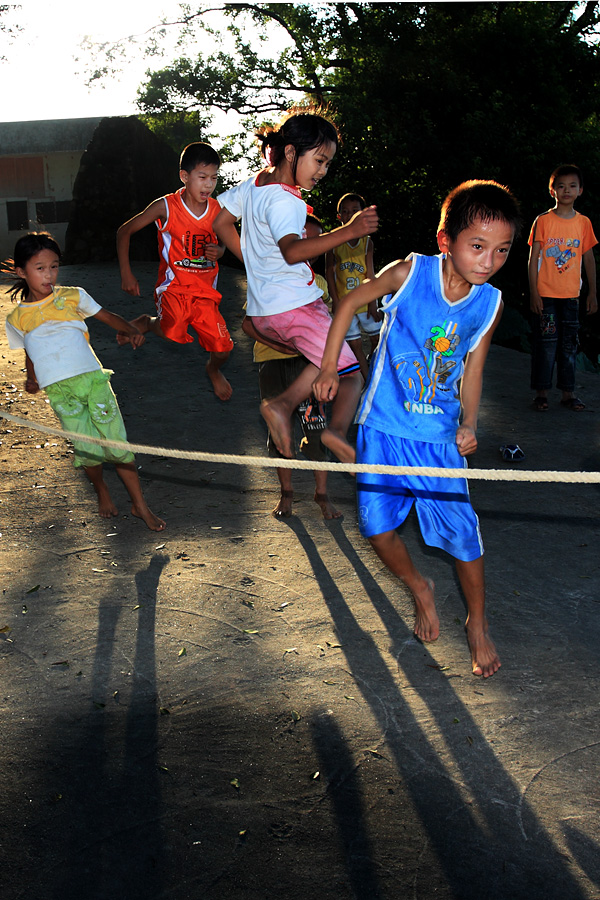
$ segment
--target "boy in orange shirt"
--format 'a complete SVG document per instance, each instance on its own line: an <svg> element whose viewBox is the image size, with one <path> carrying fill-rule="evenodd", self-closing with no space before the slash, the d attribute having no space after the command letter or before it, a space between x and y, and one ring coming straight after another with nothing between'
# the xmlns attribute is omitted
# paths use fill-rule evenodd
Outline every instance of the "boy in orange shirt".
<svg viewBox="0 0 600 900"><path fill-rule="evenodd" d="M143 334L150 331L160 337L182 344L194 341L187 328L196 332L200 344L209 354L206 370L216 396L223 401L229 400L232 394L231 385L220 370L229 357L233 343L219 308L221 294L217 291L218 261L225 251L214 233L213 222L221 207L211 195L215 189L220 162L219 154L207 143L195 142L185 147L180 159L180 178L184 186L177 191L155 200L144 210L120 226L117 233L117 249L123 290L133 296L140 296L139 284L131 269L129 258L130 236L154 221L158 227L159 269L155 290L156 316L143 315L134 320L136 328ZM120 338L119 343L125 343L127 338Z"/></svg>
<svg viewBox="0 0 600 900"><path fill-rule="evenodd" d="M585 409L585 405L574 393L579 324L579 301L582 261L588 280L587 315L597 312L596 285L596 270L593 249L597 242L590 220L573 209L575 201L582 194L583 184L581 171L576 165L561 165L551 173L548 190L555 201L555 207L538 216L533 224L529 238L531 249L529 261L530 307L533 314L533 329L531 386L536 392L533 404L536 411L548 410L547 392L552 386L554 365L558 368L556 387L562 391L561 405L577 412Z"/></svg>

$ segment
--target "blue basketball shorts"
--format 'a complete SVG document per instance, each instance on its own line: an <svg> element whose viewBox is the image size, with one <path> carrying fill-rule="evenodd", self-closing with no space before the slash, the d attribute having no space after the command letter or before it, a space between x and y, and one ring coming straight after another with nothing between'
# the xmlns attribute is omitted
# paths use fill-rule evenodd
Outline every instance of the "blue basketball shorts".
<svg viewBox="0 0 600 900"><path fill-rule="evenodd" d="M396 529L404 522L414 503L423 539L427 545L441 548L461 561L474 561L484 553L478 518L471 505L467 479L358 473L356 477L359 526L362 535L367 538ZM467 468L466 460L459 454L456 443L427 443L396 437L363 425L358 427L357 444L357 463L404 466L426 466L446 468Z"/></svg>

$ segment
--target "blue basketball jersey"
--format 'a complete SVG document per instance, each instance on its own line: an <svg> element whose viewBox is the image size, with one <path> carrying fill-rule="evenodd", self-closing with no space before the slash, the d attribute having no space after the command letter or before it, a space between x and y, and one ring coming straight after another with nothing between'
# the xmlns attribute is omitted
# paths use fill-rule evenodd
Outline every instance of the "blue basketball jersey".
<svg viewBox="0 0 600 900"><path fill-rule="evenodd" d="M501 301L500 291L488 284L474 285L463 299L451 303L444 295L442 269L443 256L426 256L411 253L412 266L406 281L396 293L385 298L382 308L385 314L378 346L370 368L370 375L355 421L389 434L426 442L445 443L454 441L459 422L460 410L459 383L463 373L466 355L475 349L494 321Z"/></svg>

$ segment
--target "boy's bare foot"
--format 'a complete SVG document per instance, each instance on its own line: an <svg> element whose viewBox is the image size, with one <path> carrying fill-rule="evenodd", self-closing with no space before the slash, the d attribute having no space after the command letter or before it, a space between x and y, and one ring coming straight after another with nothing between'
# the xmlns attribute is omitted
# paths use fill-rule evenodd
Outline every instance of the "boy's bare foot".
<svg viewBox="0 0 600 900"><path fill-rule="evenodd" d="M355 463L356 459L355 449L348 443L345 436L340 432L328 427L321 433L321 441L342 463Z"/></svg>
<svg viewBox="0 0 600 900"><path fill-rule="evenodd" d="M152 512L147 505L138 505L132 504L131 511L132 515L142 519L150 530L158 532L162 531L166 528L166 523Z"/></svg>
<svg viewBox="0 0 600 900"><path fill-rule="evenodd" d="M222 373L219 368L215 368L210 361L206 363L206 372L212 384L215 395L222 401L226 401L231 398L233 391L229 382Z"/></svg>
<svg viewBox="0 0 600 900"><path fill-rule="evenodd" d="M323 493L315 492L314 499L321 509L324 518L327 520L337 519L342 517L342 513L336 509L330 500L327 493Z"/></svg>
<svg viewBox="0 0 600 900"><path fill-rule="evenodd" d="M275 401L263 400L260 407L260 411L266 423L276 447L283 457L291 459L294 458L291 418L281 408Z"/></svg>
<svg viewBox="0 0 600 900"><path fill-rule="evenodd" d="M470 649L472 662L472 670L474 675L486 678L491 676L497 672L501 665L495 646L489 635L486 622L483 629L479 628L475 629L467 623L465 629Z"/></svg>
<svg viewBox="0 0 600 900"><path fill-rule="evenodd" d="M289 490L282 490L279 500L276 506L272 511L272 515L277 518L286 518L292 516L293 491Z"/></svg>
<svg viewBox="0 0 600 900"><path fill-rule="evenodd" d="M420 590L411 589L415 605L415 617L414 633L418 638L424 642L434 642L439 636L439 621L435 605L434 592L434 582L426 577L423 581L423 586Z"/></svg>

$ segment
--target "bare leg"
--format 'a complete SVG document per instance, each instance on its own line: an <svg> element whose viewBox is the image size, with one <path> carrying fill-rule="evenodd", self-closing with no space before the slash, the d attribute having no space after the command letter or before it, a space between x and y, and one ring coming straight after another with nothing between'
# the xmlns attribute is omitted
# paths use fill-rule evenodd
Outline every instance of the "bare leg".
<svg viewBox="0 0 600 900"><path fill-rule="evenodd" d="M212 384L214 392L218 399L225 401L229 400L233 393L231 385L220 370L229 357L230 351L225 352L211 352L206 367L206 372Z"/></svg>
<svg viewBox="0 0 600 900"><path fill-rule="evenodd" d="M272 515L277 518L286 518L292 515L293 490L292 487L292 470L285 468L278 468L277 473L281 488L279 501L276 506L272 511Z"/></svg>
<svg viewBox="0 0 600 900"><path fill-rule="evenodd" d="M368 363L363 350L362 337L360 338L348 341L348 343L360 365L360 370L366 382L368 375Z"/></svg>
<svg viewBox="0 0 600 900"><path fill-rule="evenodd" d="M342 517L342 513L332 504L328 496L327 489L327 472L322 470L314 470L315 484L315 492L314 499L321 509L324 518L327 520L337 519Z"/></svg>
<svg viewBox="0 0 600 900"><path fill-rule="evenodd" d="M501 664L495 647L488 633L488 624L485 615L485 586L483 556L473 561L467 562L459 560L455 560L458 575L467 604L468 614L466 624L467 638L471 653L473 674L481 675L485 678L489 677L497 671Z"/></svg>
<svg viewBox="0 0 600 900"><path fill-rule="evenodd" d="M356 456L354 448L348 443L347 433L354 416L364 382L360 372L354 372L341 378L339 384L338 392L332 404L332 415L330 424L323 432L321 439L323 444L328 447L341 462L354 463Z"/></svg>
<svg viewBox="0 0 600 900"><path fill-rule="evenodd" d="M376 349L378 345L380 336L378 332L377 334L373 334L369 336L370 344L370 354L372 354Z"/></svg>
<svg viewBox="0 0 600 900"><path fill-rule="evenodd" d="M369 538L370 543L379 557L393 573L403 581L412 593L415 605L416 618L414 628L414 633L421 641L428 642L435 641L439 635L439 622L434 599L434 585L432 581L421 574L415 567L404 543L395 530L382 533Z"/></svg>
<svg viewBox="0 0 600 900"><path fill-rule="evenodd" d="M275 445L284 458L294 458L292 424L292 415L299 403L311 395L312 385L318 371L317 367L313 364L309 363L291 385L281 394L276 398L262 401L260 409L262 415L265 420Z"/></svg>
<svg viewBox="0 0 600 900"><path fill-rule="evenodd" d="M101 463L95 466L89 466L83 467L86 474L96 492L98 498L99 512L100 516L104 518L110 518L118 515L118 510L113 502L106 484L103 477L103 467Z"/></svg>
<svg viewBox="0 0 600 900"><path fill-rule="evenodd" d="M151 531L162 531L166 526L165 522L154 514L149 508L143 496L138 474L134 463L119 463L114 465L117 472L124 484L132 501L131 514L142 519Z"/></svg>

